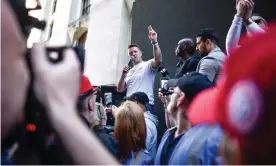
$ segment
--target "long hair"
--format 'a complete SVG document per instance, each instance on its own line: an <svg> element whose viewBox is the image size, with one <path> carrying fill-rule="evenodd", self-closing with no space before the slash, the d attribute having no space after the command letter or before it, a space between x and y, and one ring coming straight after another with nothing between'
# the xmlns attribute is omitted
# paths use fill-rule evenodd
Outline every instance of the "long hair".
<svg viewBox="0 0 276 166"><path fill-rule="evenodd" d="M142 109L135 102L129 101L127 101L121 105L118 109L116 115L115 127L114 132L114 137L118 140L120 147L119 153L119 157L121 161L127 160L129 156L130 156L132 151L137 152L142 149L146 149L146 125L144 117L144 113Z"/></svg>

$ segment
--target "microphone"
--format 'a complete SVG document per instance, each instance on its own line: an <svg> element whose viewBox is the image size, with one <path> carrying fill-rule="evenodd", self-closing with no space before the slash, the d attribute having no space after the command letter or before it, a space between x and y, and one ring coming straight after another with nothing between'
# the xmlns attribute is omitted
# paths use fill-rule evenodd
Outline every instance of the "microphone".
<svg viewBox="0 0 276 166"><path fill-rule="evenodd" d="M166 68L165 68L162 66L161 65L158 69L158 73L159 71L163 77L170 78L169 73Z"/></svg>
<svg viewBox="0 0 276 166"><path fill-rule="evenodd" d="M129 69L133 68L134 66L134 57L132 56L130 56L130 61L129 59L128 65Z"/></svg>

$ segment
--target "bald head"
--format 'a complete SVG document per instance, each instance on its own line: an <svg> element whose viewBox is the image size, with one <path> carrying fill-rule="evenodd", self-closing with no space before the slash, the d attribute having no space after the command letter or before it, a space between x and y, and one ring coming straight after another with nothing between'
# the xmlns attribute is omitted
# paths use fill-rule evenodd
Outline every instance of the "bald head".
<svg viewBox="0 0 276 166"><path fill-rule="evenodd" d="M182 57L183 55L187 54L192 55L194 53L195 49L195 43L193 39L189 38L185 38L181 40L178 43L178 45L176 49L176 56Z"/></svg>

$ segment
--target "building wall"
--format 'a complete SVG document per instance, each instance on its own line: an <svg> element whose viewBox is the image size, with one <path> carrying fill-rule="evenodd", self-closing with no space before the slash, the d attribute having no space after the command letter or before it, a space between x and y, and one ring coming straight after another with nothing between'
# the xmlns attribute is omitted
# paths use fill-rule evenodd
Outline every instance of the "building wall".
<svg viewBox="0 0 276 166"><path fill-rule="evenodd" d="M82 16L82 0L57 0L56 10L54 14L52 14L54 0L46 0L43 10L44 12L43 19L47 21L47 27L44 32L40 35L40 41L44 43L49 46L73 45L73 37L77 27L81 26L84 27L88 27L87 39L85 46L86 51L85 72L84 72L90 79L93 85L115 85L119 79L123 68L127 63L129 59L127 55L127 45L130 44L131 28L131 11L133 0L91 0L90 14ZM49 38L51 20L54 24L51 38Z"/></svg>

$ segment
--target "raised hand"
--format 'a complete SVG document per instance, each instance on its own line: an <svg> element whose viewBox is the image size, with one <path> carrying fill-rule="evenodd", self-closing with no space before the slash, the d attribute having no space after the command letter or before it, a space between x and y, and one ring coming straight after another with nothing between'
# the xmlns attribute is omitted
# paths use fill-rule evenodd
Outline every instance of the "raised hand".
<svg viewBox="0 0 276 166"><path fill-rule="evenodd" d="M236 15L239 17L244 17L247 10L247 5L245 1L243 0L239 0L236 5L236 9L237 11Z"/></svg>
<svg viewBox="0 0 276 166"><path fill-rule="evenodd" d="M81 77L80 64L75 53L72 49L65 50L63 54L63 61L59 63L55 64L51 63L47 58L45 49L43 44L35 44L30 52L32 52L31 57L33 67L35 72L34 73L35 80L34 81L34 90L40 102L47 104L44 106L48 107L52 104L64 105L68 108L74 108L77 101L79 91L80 87L80 79ZM62 110L56 110L60 112Z"/></svg>
<svg viewBox="0 0 276 166"><path fill-rule="evenodd" d="M253 0L243 0L247 3L245 3L247 7L246 14L245 12L244 18L245 20L249 20L252 16L252 15L254 8L254 4Z"/></svg>
<svg viewBox="0 0 276 166"><path fill-rule="evenodd" d="M149 35L149 39L153 42L157 42L157 34L153 29L151 25L148 27Z"/></svg>

